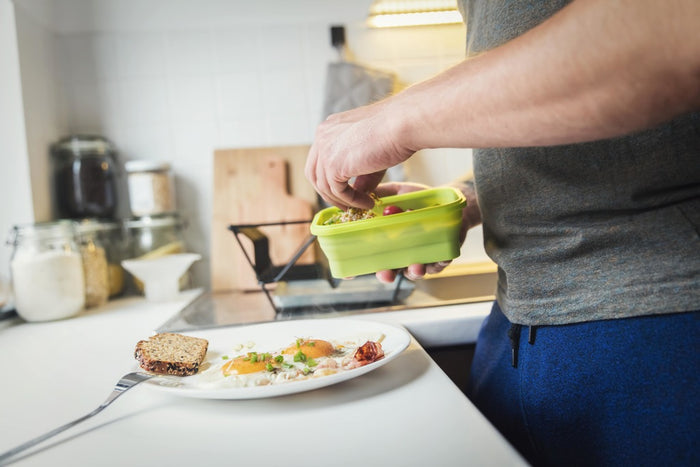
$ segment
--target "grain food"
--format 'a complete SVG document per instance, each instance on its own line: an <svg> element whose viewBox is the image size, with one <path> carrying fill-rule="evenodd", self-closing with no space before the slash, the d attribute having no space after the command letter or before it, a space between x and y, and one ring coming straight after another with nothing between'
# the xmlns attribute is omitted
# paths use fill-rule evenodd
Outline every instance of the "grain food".
<svg viewBox="0 0 700 467"><path fill-rule="evenodd" d="M375 217L374 212L370 210L366 210L358 208L349 208L345 211L342 211L336 214L327 220L323 225L327 225L350 222L360 220L369 219Z"/></svg>
<svg viewBox="0 0 700 467"><path fill-rule="evenodd" d="M171 213L176 211L175 191L174 178L169 164L145 160L128 161L125 166L128 176L127 180L129 193L130 207L133 215L139 217Z"/></svg>
<svg viewBox="0 0 700 467"><path fill-rule="evenodd" d="M139 365L145 370L153 373L180 376L187 376L196 374L205 358L208 347L208 341L204 339L172 333L159 333L146 340L142 340L137 343L135 351L135 358L139 361Z"/></svg>
<svg viewBox="0 0 700 467"><path fill-rule="evenodd" d="M89 308L104 305L108 300L110 288L109 285L109 275L108 266L105 249L92 242L90 242L81 249L82 258L85 281L85 306Z"/></svg>
<svg viewBox="0 0 700 467"><path fill-rule="evenodd" d="M347 210L338 212L325 221L323 225L330 225L374 218L376 215L373 210L350 207ZM376 209L382 205L382 200L377 197L375 193L370 193L370 196L374 201Z"/></svg>

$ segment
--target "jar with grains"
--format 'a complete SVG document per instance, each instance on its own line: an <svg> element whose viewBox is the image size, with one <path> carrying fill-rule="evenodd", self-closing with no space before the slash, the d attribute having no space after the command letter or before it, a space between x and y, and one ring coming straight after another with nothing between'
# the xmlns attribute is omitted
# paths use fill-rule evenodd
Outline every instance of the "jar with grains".
<svg viewBox="0 0 700 467"><path fill-rule="evenodd" d="M100 136L72 135L62 139L51 146L53 173L53 183L59 216L60 218L76 219L93 217L111 219L116 213L118 199L116 159L116 149L110 141Z"/></svg>
<svg viewBox="0 0 700 467"><path fill-rule="evenodd" d="M125 279L124 281L125 272L121 264L122 259L125 259L125 252L126 242L121 222L103 222L99 235L101 242L105 249L107 261L109 289L109 298L119 296L124 291Z"/></svg>
<svg viewBox="0 0 700 467"><path fill-rule="evenodd" d="M128 238L127 253L126 257L143 259L156 258L172 254L187 252L183 232L186 224L177 214L158 216L146 216L130 219L124 222ZM189 272L180 277L180 288L183 289L189 286L190 282ZM143 293L143 285L137 278L132 279L138 293Z"/></svg>
<svg viewBox="0 0 700 467"><path fill-rule="evenodd" d="M14 247L11 259L11 276L14 292L15 307L19 315L27 321L46 321L71 317L83 310L85 303L85 283L82 260L80 249L75 240L75 224L69 221L17 225L12 229L8 243Z"/></svg>
<svg viewBox="0 0 700 467"><path fill-rule="evenodd" d="M104 228L100 221L89 219L83 219L76 227L78 240L82 257L82 261L85 278L85 305L87 308L100 306L105 304L109 297L109 275L106 248L103 244L104 239L102 232Z"/></svg>
<svg viewBox="0 0 700 467"><path fill-rule="evenodd" d="M145 160L132 160L125 163L129 196L130 208L133 216L150 216L173 213L176 211L175 190L174 179L170 164Z"/></svg>

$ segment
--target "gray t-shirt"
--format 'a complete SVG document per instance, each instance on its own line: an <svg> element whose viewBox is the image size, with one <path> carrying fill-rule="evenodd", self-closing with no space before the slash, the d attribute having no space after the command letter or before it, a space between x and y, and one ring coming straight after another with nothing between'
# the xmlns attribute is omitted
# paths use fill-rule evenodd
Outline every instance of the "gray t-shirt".
<svg viewBox="0 0 700 467"><path fill-rule="evenodd" d="M474 173L483 220L486 251L499 267L498 301L510 321L527 325L557 324L694 310L700 309L700 112L680 117L659 127L627 136L581 144L532 148L481 149L474 152ZM548 1L467 0L463 6L467 27L467 52L472 55L500 45L542 22L569 2Z"/></svg>

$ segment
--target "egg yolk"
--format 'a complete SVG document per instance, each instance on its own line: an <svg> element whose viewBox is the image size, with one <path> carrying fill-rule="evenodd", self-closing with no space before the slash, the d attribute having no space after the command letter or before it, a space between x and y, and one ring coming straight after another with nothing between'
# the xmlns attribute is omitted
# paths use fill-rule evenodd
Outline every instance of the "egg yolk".
<svg viewBox="0 0 700 467"><path fill-rule="evenodd" d="M301 339L294 343L283 351L284 354L293 355L300 351L308 358L312 358L314 359L329 356L334 350L332 344L326 341L317 339L309 339L307 340Z"/></svg>
<svg viewBox="0 0 700 467"><path fill-rule="evenodd" d="M237 357L225 363L222 368L222 371L225 376L255 373L265 370L272 359L271 355L267 354L247 353L249 354Z"/></svg>

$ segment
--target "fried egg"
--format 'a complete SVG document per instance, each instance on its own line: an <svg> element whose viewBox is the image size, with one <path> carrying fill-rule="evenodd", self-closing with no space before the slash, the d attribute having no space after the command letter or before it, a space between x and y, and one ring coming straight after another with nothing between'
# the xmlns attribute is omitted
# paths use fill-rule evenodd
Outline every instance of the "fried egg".
<svg viewBox="0 0 700 467"><path fill-rule="evenodd" d="M222 355L220 363L214 363L204 372L199 374L200 384L209 387L229 388L234 387L253 387L326 376L352 369L353 356L360 343L352 341L334 342L313 338L299 338L287 346L272 352L259 352L254 345L244 349L239 345L232 347L236 352L233 357Z"/></svg>
<svg viewBox="0 0 700 467"><path fill-rule="evenodd" d="M327 341L318 339L298 339L295 343L284 350L282 354L295 355L300 352L308 358L316 359L322 357L327 357L333 353L335 349L331 343Z"/></svg>
<svg viewBox="0 0 700 467"><path fill-rule="evenodd" d="M256 352L249 352L245 355L242 355L226 362L222 367L222 372L224 376L249 374L264 371L270 363L273 355L264 353L260 354Z"/></svg>

